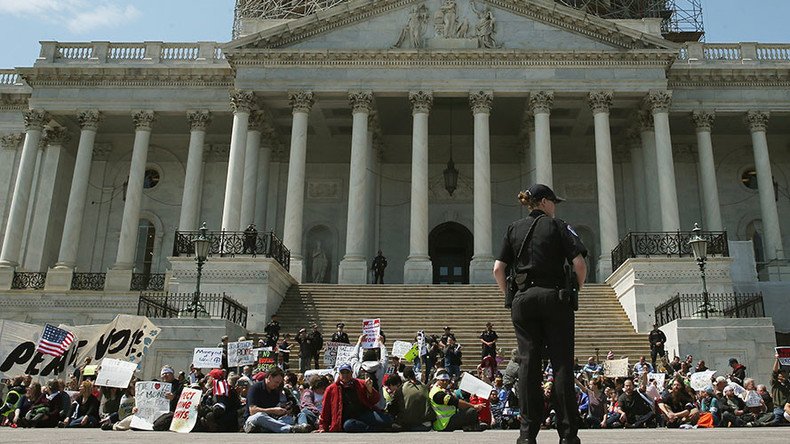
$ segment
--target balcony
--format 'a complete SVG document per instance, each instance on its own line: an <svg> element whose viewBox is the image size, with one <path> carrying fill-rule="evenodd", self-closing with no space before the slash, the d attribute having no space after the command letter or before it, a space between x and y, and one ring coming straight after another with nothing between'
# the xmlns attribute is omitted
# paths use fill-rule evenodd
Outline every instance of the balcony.
<svg viewBox="0 0 790 444"><path fill-rule="evenodd" d="M690 64L701 63L737 64L758 63L790 63L790 44L739 43L700 43L694 42L681 49L678 59Z"/></svg>
<svg viewBox="0 0 790 444"><path fill-rule="evenodd" d="M211 65L228 66L218 42L175 43L157 42L67 42L46 41L41 43L41 52L35 66L55 64L84 65L185 65Z"/></svg>

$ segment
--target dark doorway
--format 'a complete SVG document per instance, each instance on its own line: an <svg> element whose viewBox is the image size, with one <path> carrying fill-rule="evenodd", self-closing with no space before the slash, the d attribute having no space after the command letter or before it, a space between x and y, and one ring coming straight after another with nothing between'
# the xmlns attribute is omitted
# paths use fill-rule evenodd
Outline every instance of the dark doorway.
<svg viewBox="0 0 790 444"><path fill-rule="evenodd" d="M468 229L459 223L447 222L436 227L429 235L429 254L431 258L433 267L433 283L449 285L469 284L469 267L473 252L473 235Z"/></svg>

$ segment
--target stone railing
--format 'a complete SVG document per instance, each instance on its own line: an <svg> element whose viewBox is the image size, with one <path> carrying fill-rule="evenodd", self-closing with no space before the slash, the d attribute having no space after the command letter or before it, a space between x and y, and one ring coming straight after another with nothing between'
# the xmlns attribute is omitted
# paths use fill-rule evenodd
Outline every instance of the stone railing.
<svg viewBox="0 0 790 444"><path fill-rule="evenodd" d="M13 86L22 84L22 80L14 69L0 69L0 86Z"/></svg>
<svg viewBox="0 0 790 444"><path fill-rule="evenodd" d="M696 42L688 44L679 51L678 59L690 63L713 62L736 62L740 63L757 62L764 62L775 63L790 62L790 44L737 43L701 43Z"/></svg>
<svg viewBox="0 0 790 444"><path fill-rule="evenodd" d="M41 51L37 63L53 63L88 64L92 63L131 64L207 63L222 63L225 59L219 43L213 42L176 43L152 42L67 42L46 41L41 43Z"/></svg>
<svg viewBox="0 0 790 444"><path fill-rule="evenodd" d="M641 257L647 258L652 257L694 257L689 242L693 234L692 232L629 232L611 252L613 270L617 270L627 259ZM708 241L708 257L718 256L729 257L729 247L727 239L727 232L703 232L699 234Z"/></svg>

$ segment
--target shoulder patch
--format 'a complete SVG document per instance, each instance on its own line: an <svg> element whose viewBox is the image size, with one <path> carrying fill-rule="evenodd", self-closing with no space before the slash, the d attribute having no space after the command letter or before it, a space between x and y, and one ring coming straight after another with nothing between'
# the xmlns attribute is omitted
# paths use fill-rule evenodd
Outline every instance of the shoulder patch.
<svg viewBox="0 0 790 444"><path fill-rule="evenodd" d="M576 237L579 238L579 236L571 226L572 225L568 225L570 224L566 225L568 231Z"/></svg>

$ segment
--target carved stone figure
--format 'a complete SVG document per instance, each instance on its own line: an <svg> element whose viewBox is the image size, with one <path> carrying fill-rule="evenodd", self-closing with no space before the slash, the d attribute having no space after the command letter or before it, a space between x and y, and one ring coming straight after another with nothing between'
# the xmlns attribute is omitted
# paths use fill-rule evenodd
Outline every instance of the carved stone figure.
<svg viewBox="0 0 790 444"><path fill-rule="evenodd" d="M424 35L429 13L427 8L424 4L418 7L414 6L410 12L407 24L404 27L400 35L398 40L393 47L397 48L401 48L407 39L413 48L420 48L424 47Z"/></svg>
<svg viewBox="0 0 790 444"><path fill-rule="evenodd" d="M328 259L323 249L320 241L317 241L315 248L311 254L312 282L315 283L324 283L326 278L326 273L328 266Z"/></svg>
<svg viewBox="0 0 790 444"><path fill-rule="evenodd" d="M455 0L445 0L441 7L434 15L434 22L437 36L447 38L465 38L469 27L468 21L458 21L457 5Z"/></svg>
<svg viewBox="0 0 790 444"><path fill-rule="evenodd" d="M491 49L500 47L495 40L496 26L496 22L492 11L488 6L484 6L483 9L478 9L474 0L471 0L471 9L474 11L478 18L478 22L475 29L478 41L478 47Z"/></svg>

